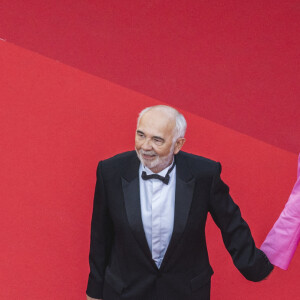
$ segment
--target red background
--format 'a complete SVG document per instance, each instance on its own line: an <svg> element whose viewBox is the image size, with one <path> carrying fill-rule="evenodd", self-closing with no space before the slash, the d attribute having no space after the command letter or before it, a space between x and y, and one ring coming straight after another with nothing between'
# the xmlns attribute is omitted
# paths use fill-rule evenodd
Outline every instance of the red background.
<svg viewBox="0 0 300 300"><path fill-rule="evenodd" d="M82 1L1 1L0 12L0 129L1 184L0 235L0 298L33 299L84 299L88 273L88 256L90 223L97 162L122 151L133 149L137 113L146 106L162 103L176 106L186 117L188 122L187 139L184 150L223 162L223 178L230 186L232 195L250 226L259 247L286 202L296 178L297 155L300 141L299 100L299 27L300 13L298 1ZM258 283L247 282L235 269L222 243L220 234L214 223L209 220L207 230L210 257L215 273L212 280L212 299L300 299L299 273L300 258L298 250L288 271L276 269L268 280Z"/></svg>

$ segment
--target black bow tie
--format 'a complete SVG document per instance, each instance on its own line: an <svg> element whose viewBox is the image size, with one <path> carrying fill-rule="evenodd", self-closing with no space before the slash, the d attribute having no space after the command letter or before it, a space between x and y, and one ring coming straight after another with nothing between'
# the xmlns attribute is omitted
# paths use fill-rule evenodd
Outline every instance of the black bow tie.
<svg viewBox="0 0 300 300"><path fill-rule="evenodd" d="M157 179L161 180L164 184L168 184L170 179L170 175L169 174L171 173L175 166L175 161L172 166L168 171L165 177L164 177L160 175L156 174L146 175L148 174L144 171L143 171L141 176L143 180L156 179Z"/></svg>

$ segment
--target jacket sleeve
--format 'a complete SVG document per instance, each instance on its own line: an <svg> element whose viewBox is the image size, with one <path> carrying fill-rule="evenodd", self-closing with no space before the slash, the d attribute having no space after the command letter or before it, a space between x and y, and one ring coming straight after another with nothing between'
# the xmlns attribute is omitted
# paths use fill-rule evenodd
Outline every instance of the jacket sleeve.
<svg viewBox="0 0 300 300"><path fill-rule="evenodd" d="M269 275L269 274L274 268L264 253L256 247L251 233L249 227L242 217L240 211L239 207L235 204L230 195L228 186L220 179L221 167L220 163L218 163L212 182L209 208L213 219L217 226L220 228L224 244L231 256L234 264L245 278L251 281L260 281Z"/></svg>
<svg viewBox="0 0 300 300"><path fill-rule="evenodd" d="M261 250L265 252L265 253L273 264L285 270L287 269L299 243L300 239L300 156L299 154L298 163L298 170L297 179L290 196L283 210L278 219L269 233L266 238L261 247Z"/></svg>
<svg viewBox="0 0 300 300"><path fill-rule="evenodd" d="M108 263L112 240L113 233L112 224L109 213L106 196L104 183L102 173L102 162L99 162L97 169L97 178L94 197L92 219L91 224L90 247L89 260L90 270L86 294L91 297L98 299L103 298L103 288L105 269Z"/></svg>

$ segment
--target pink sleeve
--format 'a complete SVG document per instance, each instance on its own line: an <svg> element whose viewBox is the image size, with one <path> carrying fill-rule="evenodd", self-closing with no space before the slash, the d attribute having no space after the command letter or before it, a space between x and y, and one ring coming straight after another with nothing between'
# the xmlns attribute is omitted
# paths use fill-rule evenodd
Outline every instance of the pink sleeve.
<svg viewBox="0 0 300 300"><path fill-rule="evenodd" d="M298 169L297 180L294 186L291 194L282 212L271 230L267 236L261 247L261 249L267 256L273 265L277 266L282 269L286 270L294 254L300 239L300 156L299 154L298 163Z"/></svg>

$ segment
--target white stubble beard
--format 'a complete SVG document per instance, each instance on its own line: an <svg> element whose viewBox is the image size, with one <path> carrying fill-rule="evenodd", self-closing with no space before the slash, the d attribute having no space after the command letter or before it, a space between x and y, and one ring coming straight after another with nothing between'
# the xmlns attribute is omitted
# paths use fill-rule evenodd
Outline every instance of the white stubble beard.
<svg viewBox="0 0 300 300"><path fill-rule="evenodd" d="M155 151L153 150L149 151L145 151L141 149L139 151L135 148L137 155L142 164L154 172L153 169L158 169L162 170L164 169L172 162L174 153L175 143L173 143L173 144L168 155L164 157L159 157ZM153 160L149 162L143 159L142 154L149 155L156 155L156 158Z"/></svg>

